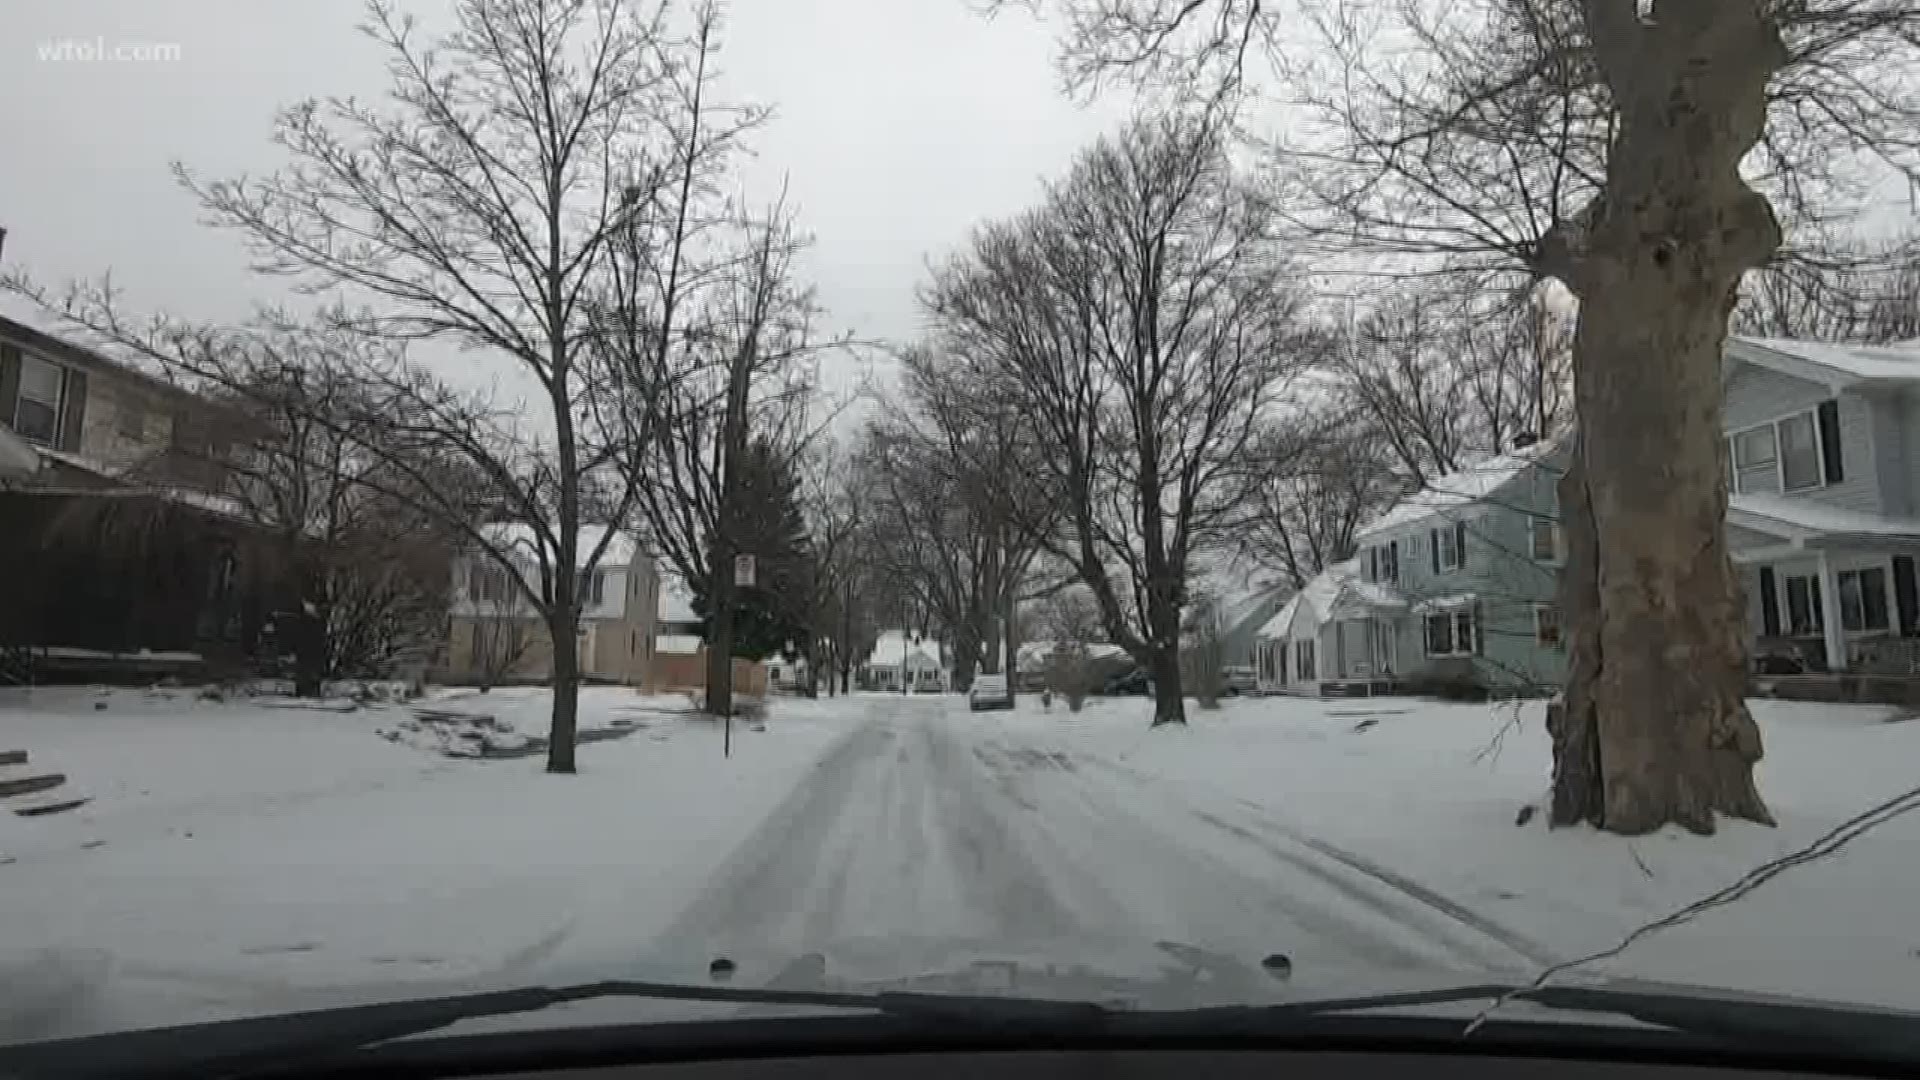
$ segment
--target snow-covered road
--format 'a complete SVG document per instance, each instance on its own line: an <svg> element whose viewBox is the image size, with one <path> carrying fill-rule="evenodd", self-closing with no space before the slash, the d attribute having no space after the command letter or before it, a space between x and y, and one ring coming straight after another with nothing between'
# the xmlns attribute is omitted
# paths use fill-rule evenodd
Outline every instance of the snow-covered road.
<svg viewBox="0 0 1920 1080"><path fill-rule="evenodd" d="M937 938L1048 945L1092 938L1147 942L1170 940L1247 957L1286 952L1300 969L1363 968L1383 980L1400 970L1518 971L1534 967L1539 951L1437 897L1419 895L1289 831L1245 804L1176 788L1103 755L1065 748L1030 725L1010 725L997 714L969 714L956 698L900 699L859 697L857 727L725 863L665 934L665 940L723 953L745 940L797 953L846 939Z"/></svg>

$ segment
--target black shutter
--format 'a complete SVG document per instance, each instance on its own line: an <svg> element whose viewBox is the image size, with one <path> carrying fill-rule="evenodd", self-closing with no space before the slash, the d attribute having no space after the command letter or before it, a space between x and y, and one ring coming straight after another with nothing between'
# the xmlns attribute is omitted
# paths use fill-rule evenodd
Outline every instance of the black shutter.
<svg viewBox="0 0 1920 1080"><path fill-rule="evenodd" d="M1840 438L1837 400L1827 400L1819 404L1817 411L1818 436L1822 455L1825 481L1829 484L1838 483L1844 480L1844 468Z"/></svg>
<svg viewBox="0 0 1920 1080"><path fill-rule="evenodd" d="M1435 529L1430 529L1430 556L1433 573L1437 575L1440 571L1439 552L1440 546L1438 541L1439 531Z"/></svg>
<svg viewBox="0 0 1920 1080"><path fill-rule="evenodd" d="M1465 568L1467 564L1467 530L1465 521L1458 521L1454 523L1456 551L1456 567Z"/></svg>
<svg viewBox="0 0 1920 1080"><path fill-rule="evenodd" d="M61 450L74 451L81 449L88 378L84 372L67 367L64 371L63 405L64 415L60 418L59 445Z"/></svg>
<svg viewBox="0 0 1920 1080"><path fill-rule="evenodd" d="M1775 573L1772 568L1763 566L1759 571L1759 587L1763 626L1763 634L1770 637L1780 635L1780 620L1775 585Z"/></svg>
<svg viewBox="0 0 1920 1080"><path fill-rule="evenodd" d="M1904 637L1915 636L1920 620L1920 592L1916 588L1915 562L1911 556L1901 555L1893 558L1893 576L1899 634Z"/></svg>

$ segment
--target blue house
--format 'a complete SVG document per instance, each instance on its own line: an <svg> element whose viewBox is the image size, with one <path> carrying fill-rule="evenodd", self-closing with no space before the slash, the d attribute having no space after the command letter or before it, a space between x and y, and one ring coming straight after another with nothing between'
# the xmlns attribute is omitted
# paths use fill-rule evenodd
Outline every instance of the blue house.
<svg viewBox="0 0 1920 1080"><path fill-rule="evenodd" d="M1554 687L1564 679L1566 658L1555 594L1564 551L1555 488L1568 456L1559 443L1536 443L1479 460L1409 495L1357 532L1357 557L1325 570L1262 627L1257 666L1264 691L1328 695L1386 692L1449 683L1508 693Z"/></svg>

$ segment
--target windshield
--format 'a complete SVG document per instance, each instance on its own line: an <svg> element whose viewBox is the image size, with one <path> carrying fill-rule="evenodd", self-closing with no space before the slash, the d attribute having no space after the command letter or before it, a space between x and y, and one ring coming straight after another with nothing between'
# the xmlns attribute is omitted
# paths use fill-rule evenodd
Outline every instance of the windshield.
<svg viewBox="0 0 1920 1080"><path fill-rule="evenodd" d="M12 0L0 12L6 167L0 183L0 1044L597 980L838 994L902 991L1188 1009L1466 986L1586 985L1624 979L1920 1009L1913 776L1920 731L1920 255L1913 246L1918 5L1875 0L1474 0L834 0L420 0L303 6ZM545 1012L532 1024L739 1016L751 1001L673 1002L651 992Z"/></svg>

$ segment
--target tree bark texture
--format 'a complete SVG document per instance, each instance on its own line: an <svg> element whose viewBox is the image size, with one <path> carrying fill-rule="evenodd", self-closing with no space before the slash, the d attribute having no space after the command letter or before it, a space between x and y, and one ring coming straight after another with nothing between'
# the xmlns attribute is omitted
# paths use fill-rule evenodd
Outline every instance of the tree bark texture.
<svg viewBox="0 0 1920 1080"><path fill-rule="evenodd" d="M1747 647L1743 598L1727 544L1721 373L1727 322L1740 277L1769 258L1781 236L1769 205L1739 177L1738 164L1762 133L1766 81L1784 57L1778 33L1756 0L1723 0L1710 4L1663 2L1643 21L1633 0L1586 0L1595 53L1621 112L1603 195L1588 217L1586 235L1561 247L1559 273L1582 299L1575 351L1575 396L1580 432L1560 497L1570 539L1563 591L1573 632L1569 688L1552 721L1556 759L1552 823L1587 821L1616 833L1641 834L1671 823L1709 834L1718 814L1771 823L1751 776L1762 751L1758 730L1744 703Z"/></svg>

